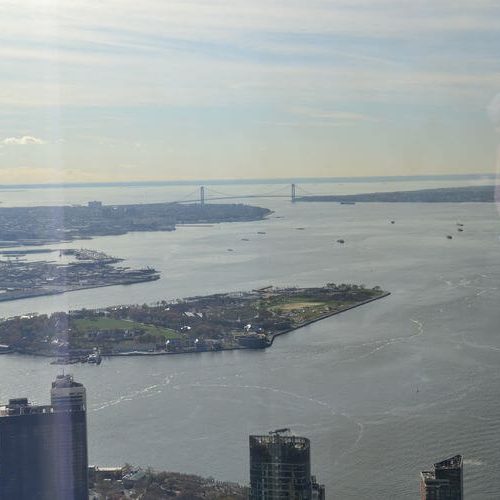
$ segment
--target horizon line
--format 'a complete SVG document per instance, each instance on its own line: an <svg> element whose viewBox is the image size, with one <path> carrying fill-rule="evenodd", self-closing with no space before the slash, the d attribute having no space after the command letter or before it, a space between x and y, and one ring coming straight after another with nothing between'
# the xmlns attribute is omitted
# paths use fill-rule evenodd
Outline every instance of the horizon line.
<svg viewBox="0 0 500 500"><path fill-rule="evenodd" d="M0 189L9 189L24 188L22 189L45 188L112 187L129 186L155 186L198 185L239 184L277 184L284 183L288 184L301 182L308 183L343 182L351 183L364 182L373 182L377 181L394 182L401 180L409 180L413 181L424 180L433 180L460 179L464 180L479 179L483 178L492 179L496 177L496 173L483 173L475 174L472 173L468 174L430 174L408 175L380 176L357 176L349 177L345 176L337 177L332 176L324 177L294 177L272 178L243 178L199 179L187 180L185 179L167 180L96 181L31 183L0 184Z"/></svg>

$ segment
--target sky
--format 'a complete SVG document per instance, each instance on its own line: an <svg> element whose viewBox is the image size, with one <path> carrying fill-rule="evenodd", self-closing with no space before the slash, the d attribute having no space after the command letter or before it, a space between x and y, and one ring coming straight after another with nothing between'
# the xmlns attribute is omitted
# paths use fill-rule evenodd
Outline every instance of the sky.
<svg viewBox="0 0 500 500"><path fill-rule="evenodd" d="M67 0L1 1L0 11L0 184L59 182L98 182L102 181L372 176L483 173L496 172L500 121L500 23L500 2L484 0Z"/></svg>

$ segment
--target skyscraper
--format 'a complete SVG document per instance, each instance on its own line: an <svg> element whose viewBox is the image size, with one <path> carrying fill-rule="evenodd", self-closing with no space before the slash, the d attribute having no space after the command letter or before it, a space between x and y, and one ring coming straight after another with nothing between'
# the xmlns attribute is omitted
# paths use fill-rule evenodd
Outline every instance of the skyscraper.
<svg viewBox="0 0 500 500"><path fill-rule="evenodd" d="M88 500L88 467L85 392L83 385L74 382L71 376L59 376L52 386L52 405L31 405L26 398L10 399L8 404L0 408L0 500Z"/></svg>
<svg viewBox="0 0 500 500"><path fill-rule="evenodd" d="M249 436L250 452L250 500L275 500L280 499L309 500L313 498L313 480L311 476L310 455L310 441L306 438L292 435L288 429L281 429L262 436L254 435ZM318 485L314 479L314 498L320 500L324 499L324 486Z"/></svg>
<svg viewBox="0 0 500 500"><path fill-rule="evenodd" d="M437 463L433 465L433 470L421 472L420 490L421 500L463 500L463 461L461 455L457 455Z"/></svg>
<svg viewBox="0 0 500 500"><path fill-rule="evenodd" d="M58 411L70 410L69 411L75 410L77 411L81 408L86 406L86 391L83 385L74 381L72 375L67 374L57 376L51 387L51 404L54 409Z"/></svg>

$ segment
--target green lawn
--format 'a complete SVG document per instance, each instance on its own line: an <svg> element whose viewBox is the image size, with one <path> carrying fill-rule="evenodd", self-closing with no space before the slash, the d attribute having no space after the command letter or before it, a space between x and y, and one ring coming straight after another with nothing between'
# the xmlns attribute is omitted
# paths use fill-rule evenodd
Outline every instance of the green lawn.
<svg viewBox="0 0 500 500"><path fill-rule="evenodd" d="M92 330L103 330L126 329L142 329L146 332L158 336L164 337L165 339L178 338L179 334L175 331L171 329L127 320L108 318L87 319L76 319L72 322L75 329L82 333Z"/></svg>

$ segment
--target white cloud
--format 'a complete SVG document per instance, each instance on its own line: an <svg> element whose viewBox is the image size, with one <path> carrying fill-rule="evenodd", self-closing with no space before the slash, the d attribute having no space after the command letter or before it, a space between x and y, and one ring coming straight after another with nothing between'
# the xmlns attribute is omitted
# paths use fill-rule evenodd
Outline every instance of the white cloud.
<svg viewBox="0 0 500 500"><path fill-rule="evenodd" d="M3 1L2 11L6 14L4 26L6 35L18 34L27 26L32 36L51 37L63 37L67 39L92 41L96 37L110 41L118 41L124 34L133 35L149 34L154 36L165 32L171 36L195 39L215 39L233 36L242 31L255 30L282 32L316 33L321 32L359 34L363 36L378 35L413 36L417 33L462 32L497 28L495 15L497 6L494 2L475 0L464 0L460 1L440 0L418 2L407 0L372 0L368 1L338 0L302 0L291 2L287 0L188 0L161 2L154 0L109 0L103 3L92 0L66 2L50 1L30 3L29 16L18 10L18 1ZM108 34L103 33L105 28L109 29Z"/></svg>
<svg viewBox="0 0 500 500"><path fill-rule="evenodd" d="M5 145L36 145L45 144L45 141L39 138L31 136L23 136L19 137L9 137L2 140L1 143Z"/></svg>
<svg viewBox="0 0 500 500"><path fill-rule="evenodd" d="M496 30L498 8L492 0L440 0L417 2L406 0L249 0L142 0L110 0L103 2L89 0L30 2L28 15L19 12L17 0L5 0L0 7L0 29L4 40L0 49L0 57L6 66L5 73L16 77L0 81L0 104L7 107L188 105L195 106L257 103L262 104L299 101L305 92L320 100L393 100L405 94L414 99L417 93L442 91L455 94L492 92L500 80L495 64L478 62L475 51L467 56L457 35L465 33L478 41L482 32ZM425 44L434 41L447 45L447 51L431 50ZM433 54L438 54L441 60L435 62ZM406 54L415 58L407 60Z"/></svg>

